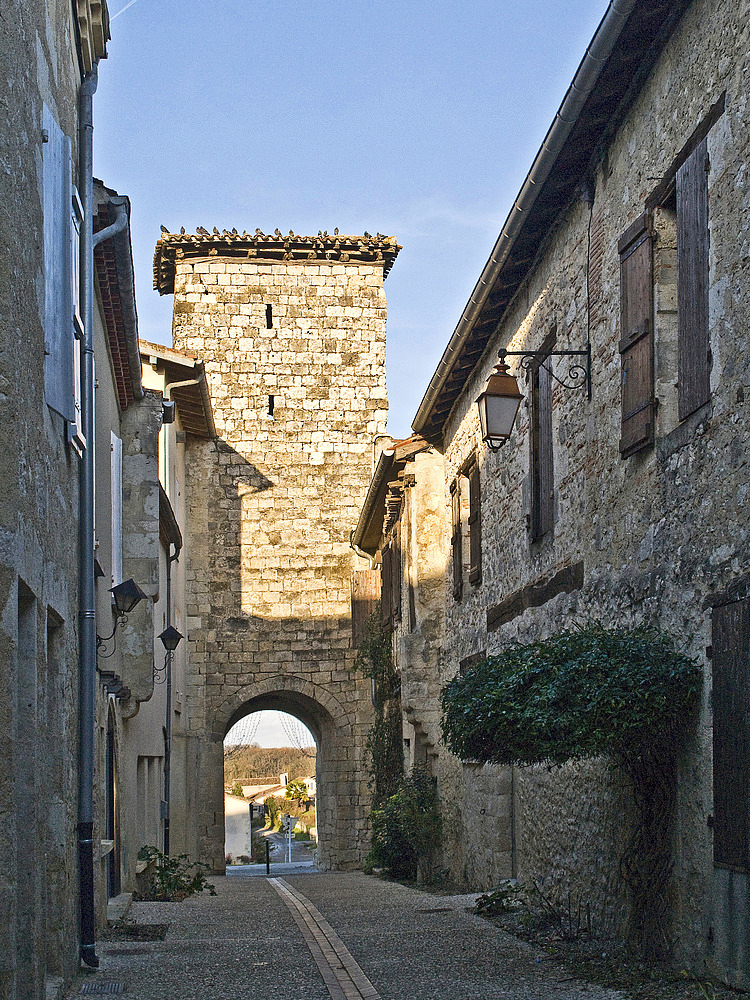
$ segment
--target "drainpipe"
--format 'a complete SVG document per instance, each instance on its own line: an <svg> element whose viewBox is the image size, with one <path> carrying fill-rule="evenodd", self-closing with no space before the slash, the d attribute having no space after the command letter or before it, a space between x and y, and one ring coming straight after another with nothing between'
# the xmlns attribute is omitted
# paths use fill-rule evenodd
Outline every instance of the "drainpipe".
<svg viewBox="0 0 750 1000"><path fill-rule="evenodd" d="M93 319L94 287L93 258L93 96L97 88L97 65L85 76L80 89L79 150L79 186L83 209L83 219L80 245L81 307L84 329L81 344L81 414L85 446L79 465L79 724L79 762L78 848L79 868L81 959L88 966L98 969L99 959L95 951L95 931L93 831L94 811L93 795L95 739L96 685L96 630L94 552L94 354Z"/></svg>
<svg viewBox="0 0 750 1000"><path fill-rule="evenodd" d="M170 811L171 743L172 721L172 659L174 654L170 653L167 658L166 685L166 728L164 774L165 789L164 844L164 854L169 856L170 850ZM166 627L171 626L171 579L172 563L178 560L181 549L179 545L175 544L175 553L167 556L166 597Z"/></svg>

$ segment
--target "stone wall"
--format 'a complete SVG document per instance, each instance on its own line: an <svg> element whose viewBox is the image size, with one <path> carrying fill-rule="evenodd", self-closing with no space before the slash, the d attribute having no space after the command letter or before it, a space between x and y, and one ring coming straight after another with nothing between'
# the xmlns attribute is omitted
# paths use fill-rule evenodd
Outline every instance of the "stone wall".
<svg viewBox="0 0 750 1000"><path fill-rule="evenodd" d="M193 732L199 743L201 850L218 869L223 865L223 791L221 742L229 726L250 709L277 707L292 712L311 728L318 741L319 859L324 866L345 867L359 863L367 849L364 743L371 718L369 684L352 672L350 580L354 557L348 541L371 471L373 439L384 432L387 412L385 381L385 305L382 263L276 262L209 254L176 262L173 335L175 347L199 355L205 363L218 436L217 443L189 441L186 464L190 530L186 596L190 647L187 696L191 703Z"/></svg>
<svg viewBox="0 0 750 1000"><path fill-rule="evenodd" d="M3 10L4 29L0 37L0 102L3 124L0 136L0 260L0 407L5 439L0 454L0 760L0 931L4 944L0 958L0 996L43 998L46 983L61 982L77 964L76 825L77 671L77 459L67 445L65 422L45 404L45 270L43 230L42 122L44 104L76 148L78 76L70 5L10 0Z"/></svg>
<svg viewBox="0 0 750 1000"><path fill-rule="evenodd" d="M511 304L483 360L469 380L445 428L445 518L450 526L449 487L472 452L479 456L482 491L483 579L458 601L447 598L447 662L454 673L462 659L485 648L490 654L512 640L530 641L591 618L625 626L648 619L673 636L679 647L705 665L704 702L682 757L675 848L674 936L683 961L714 961L734 982L748 984L741 947L722 938L728 904L720 873L713 873L710 817L712 811L710 686L711 598L748 574L746 333L750 303L745 271L749 226L746 200L748 4L695 2L687 11L595 169L593 206L575 200L562 212L526 281ZM709 174L711 400L681 423L676 410L674 283L669 272L674 239L665 213L656 212L655 269L656 392L659 400L655 445L623 460L619 450L621 407L619 237L644 210L647 198L724 90L727 108L708 133ZM628 912L616 868L631 817L627 788L602 764L593 762L549 772L542 768L518 770L514 777L516 872L522 878L548 878L590 903L600 927L620 929ZM523 405L510 441L495 455L480 444L475 404L499 348L536 350L555 328L558 350L583 348L590 330L593 356L593 398L555 386L553 393L554 524L538 542L529 537L529 410ZM486 612L509 596L581 563L584 583L488 631ZM489 835L468 815L463 826L466 861L483 853ZM470 802L457 774L443 793L464 810ZM491 838L502 839L506 806L498 806ZM588 237L602 251L587 276ZM499 801L510 792L502 777L494 788Z"/></svg>

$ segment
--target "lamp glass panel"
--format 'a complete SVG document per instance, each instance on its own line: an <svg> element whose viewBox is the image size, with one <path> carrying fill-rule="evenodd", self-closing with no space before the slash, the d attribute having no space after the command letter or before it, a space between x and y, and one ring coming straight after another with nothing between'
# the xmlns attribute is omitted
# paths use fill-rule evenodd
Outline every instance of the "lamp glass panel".
<svg viewBox="0 0 750 1000"><path fill-rule="evenodd" d="M519 397L485 396L482 402L484 406L480 407L480 413L486 406L486 416L482 423L483 438L499 438L506 439L511 433L520 401Z"/></svg>

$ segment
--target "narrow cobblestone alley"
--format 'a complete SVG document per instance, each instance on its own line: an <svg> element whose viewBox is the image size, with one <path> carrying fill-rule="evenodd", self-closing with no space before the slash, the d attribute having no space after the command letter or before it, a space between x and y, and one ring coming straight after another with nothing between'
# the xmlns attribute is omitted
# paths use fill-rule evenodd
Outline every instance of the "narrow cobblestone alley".
<svg viewBox="0 0 750 1000"><path fill-rule="evenodd" d="M474 896L437 896L356 873L298 874L277 865L270 878L249 875L251 868L214 879L218 895L193 897L179 904L134 903L127 918L141 925L170 924L164 941L102 941L98 946L102 968L79 978L69 995L122 992L133 1000L164 1000L168 998L295 1000L430 1000L448 995L454 1000L544 1000L548 998L610 1000L626 995L573 980L570 972L534 949L468 912Z"/></svg>

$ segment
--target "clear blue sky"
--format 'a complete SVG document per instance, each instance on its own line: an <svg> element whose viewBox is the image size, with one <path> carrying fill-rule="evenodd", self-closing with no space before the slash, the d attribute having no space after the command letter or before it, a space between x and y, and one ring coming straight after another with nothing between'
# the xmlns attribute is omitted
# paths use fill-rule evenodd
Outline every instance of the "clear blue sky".
<svg viewBox="0 0 750 1000"><path fill-rule="evenodd" d="M212 0L109 0L113 26L108 59L101 63L95 109L95 175L131 199L140 334L146 339L170 344L171 300L152 291L151 263L160 225L192 232L198 226L315 234L320 229L347 233L380 232L396 236L403 249L387 281L389 433L406 437L420 400L542 140L607 5L603 0Z"/></svg>

